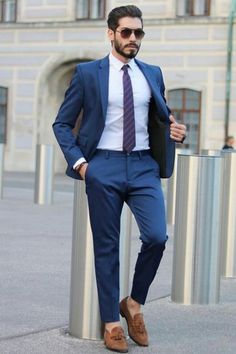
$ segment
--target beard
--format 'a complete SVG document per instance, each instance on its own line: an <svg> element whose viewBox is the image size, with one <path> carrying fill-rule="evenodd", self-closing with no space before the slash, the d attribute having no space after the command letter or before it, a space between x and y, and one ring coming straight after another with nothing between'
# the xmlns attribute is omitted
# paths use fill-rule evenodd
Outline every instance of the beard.
<svg viewBox="0 0 236 354"><path fill-rule="evenodd" d="M118 54L119 54L124 57L128 59L132 59L135 58L139 51L140 47L140 45L134 44L133 43L127 44L123 46L115 39L113 42L114 47ZM131 44L135 46L135 48L128 48ZM125 49L127 46L128 50L126 52Z"/></svg>

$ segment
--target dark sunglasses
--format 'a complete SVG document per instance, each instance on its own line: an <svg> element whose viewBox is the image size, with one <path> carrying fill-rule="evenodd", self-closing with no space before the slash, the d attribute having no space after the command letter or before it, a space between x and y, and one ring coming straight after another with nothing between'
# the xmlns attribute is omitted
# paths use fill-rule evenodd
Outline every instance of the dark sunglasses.
<svg viewBox="0 0 236 354"><path fill-rule="evenodd" d="M140 40L144 37L145 33L142 29L135 29L125 28L120 31L116 30L116 32L120 33L121 37L124 39L128 39L132 34L133 32L134 34L136 38L136 39Z"/></svg>

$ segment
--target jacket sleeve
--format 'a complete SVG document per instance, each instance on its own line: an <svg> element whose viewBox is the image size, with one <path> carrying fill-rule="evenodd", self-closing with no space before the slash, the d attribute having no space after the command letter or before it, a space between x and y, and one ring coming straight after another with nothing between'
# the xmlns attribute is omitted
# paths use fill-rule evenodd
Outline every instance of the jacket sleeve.
<svg viewBox="0 0 236 354"><path fill-rule="evenodd" d="M72 168L76 161L84 156L76 142L76 138L72 131L75 126L78 117L83 107L84 97L83 78L80 66L78 65L72 78L70 85L65 94L64 100L59 110L54 123L53 124L53 130L57 140L64 155L69 167Z"/></svg>

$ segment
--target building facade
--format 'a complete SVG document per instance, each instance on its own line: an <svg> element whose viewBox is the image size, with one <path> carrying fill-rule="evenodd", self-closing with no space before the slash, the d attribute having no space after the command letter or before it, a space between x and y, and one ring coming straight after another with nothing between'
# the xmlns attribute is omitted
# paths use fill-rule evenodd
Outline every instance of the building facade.
<svg viewBox="0 0 236 354"><path fill-rule="evenodd" d="M189 132L185 147L197 151L201 149L220 149L223 144L225 132L226 85L228 39L228 22L231 0L141 0L134 1L102 0L0 0L0 143L5 143L5 169L11 171L33 171L35 167L35 150L37 144L56 144L56 172L63 172L65 168L64 159L55 141L51 127L72 75L76 64L82 61L97 59L109 54L110 46L106 32L106 16L113 7L132 3L140 7L143 12L145 36L138 58L148 63L161 66L165 80L167 100L176 117L187 124ZM231 135L236 135L236 69L236 24L233 38L231 94L228 130Z"/></svg>

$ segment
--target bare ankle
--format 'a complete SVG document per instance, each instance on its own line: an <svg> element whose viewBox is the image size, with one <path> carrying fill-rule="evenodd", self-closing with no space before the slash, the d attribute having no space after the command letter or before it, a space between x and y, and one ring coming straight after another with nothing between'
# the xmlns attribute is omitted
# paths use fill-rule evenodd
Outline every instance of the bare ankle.
<svg viewBox="0 0 236 354"><path fill-rule="evenodd" d="M130 297L128 297L127 304L128 308L136 313L139 313L141 310L141 304L140 304L136 301Z"/></svg>
<svg viewBox="0 0 236 354"><path fill-rule="evenodd" d="M105 323L105 329L110 332L111 332L113 328L120 326L121 326L121 325L119 321L115 322L111 322Z"/></svg>

